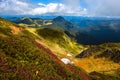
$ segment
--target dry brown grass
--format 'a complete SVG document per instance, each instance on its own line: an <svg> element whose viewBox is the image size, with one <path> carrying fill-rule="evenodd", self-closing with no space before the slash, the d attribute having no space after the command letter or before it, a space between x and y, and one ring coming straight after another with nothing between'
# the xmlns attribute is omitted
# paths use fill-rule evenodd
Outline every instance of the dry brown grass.
<svg viewBox="0 0 120 80"><path fill-rule="evenodd" d="M21 29L15 26L10 26L12 34L13 33L14 34L18 34L21 30Z"/></svg>
<svg viewBox="0 0 120 80"><path fill-rule="evenodd" d="M92 57L81 59L75 59L74 61L76 65L81 67L88 72L89 72L89 73L94 71L101 72L113 70L118 70L116 69L120 68L120 65L117 63L115 63L107 59L103 58L94 59L93 56Z"/></svg>

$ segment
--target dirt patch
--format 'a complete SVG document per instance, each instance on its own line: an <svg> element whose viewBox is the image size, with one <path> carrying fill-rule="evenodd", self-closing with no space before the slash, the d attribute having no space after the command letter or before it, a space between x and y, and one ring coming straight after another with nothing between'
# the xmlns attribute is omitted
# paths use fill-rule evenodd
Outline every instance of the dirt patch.
<svg viewBox="0 0 120 80"><path fill-rule="evenodd" d="M16 26L10 26L12 34L13 33L14 34L18 34L21 30L21 28L17 28Z"/></svg>

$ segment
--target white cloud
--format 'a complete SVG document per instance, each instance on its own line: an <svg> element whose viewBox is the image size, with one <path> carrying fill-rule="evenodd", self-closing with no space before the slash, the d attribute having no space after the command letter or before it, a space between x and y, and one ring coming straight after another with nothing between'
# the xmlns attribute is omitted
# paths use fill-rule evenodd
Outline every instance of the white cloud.
<svg viewBox="0 0 120 80"><path fill-rule="evenodd" d="M80 8L76 6L77 7L69 6L67 5L69 4L57 3L51 3L47 4L39 3L37 4L40 5L32 9L32 10L28 13L33 15L44 14L51 13L59 15L82 15L86 13L87 13L87 9L83 8L85 9Z"/></svg>
<svg viewBox="0 0 120 80"><path fill-rule="evenodd" d="M22 0L2 0L0 3L0 14L15 14L30 15L35 15L48 14L50 13L60 15L81 15L87 13L87 11L88 10L77 7L78 3L76 6L76 3L74 4L75 6L70 6L71 3L72 5L72 0L69 2L69 4L70 5L66 4L69 0L66 1L66 3L54 3L42 4L44 3L33 4L26 2ZM76 0L78 1L80 0Z"/></svg>
<svg viewBox="0 0 120 80"><path fill-rule="evenodd" d="M41 14L57 14L57 15L118 16L120 17L120 9L119 8L120 8L119 2L120 3L120 0L61 0L61 3L48 3L48 4L38 3L38 4L32 4L32 3L28 3L28 2L26 2L27 0L0 0L0 14L23 14L23 15L25 14L28 15L29 14L29 15L41 15ZM83 5L80 4L84 3ZM86 5L84 5L85 3ZM83 5L85 6L83 7ZM86 6L86 5L88 5Z"/></svg>
<svg viewBox="0 0 120 80"><path fill-rule="evenodd" d="M25 14L27 10L28 11L32 8L28 6L30 5L29 4L25 2L18 0L2 0L0 3L0 14Z"/></svg>
<svg viewBox="0 0 120 80"><path fill-rule="evenodd" d="M83 1L87 4L89 9L88 8L89 12L88 10L89 14L97 16L111 16L115 17L116 16L120 16L120 8L119 10L120 6L120 0L85 0Z"/></svg>
<svg viewBox="0 0 120 80"><path fill-rule="evenodd" d="M38 3L39 6L41 7L45 7L46 5L42 3Z"/></svg>
<svg viewBox="0 0 120 80"><path fill-rule="evenodd" d="M38 3L39 6L35 8L33 8L30 12L29 10L29 14L35 15L40 14L52 13L61 12L65 10L65 6L63 4L59 3L50 3L46 5L41 3Z"/></svg>
<svg viewBox="0 0 120 80"><path fill-rule="evenodd" d="M67 13L69 13L69 15L77 15L75 16L79 15L77 16L82 15L86 15L87 13L87 9L82 7L80 4L80 1L82 0L62 0L62 3L67 6L66 7Z"/></svg>

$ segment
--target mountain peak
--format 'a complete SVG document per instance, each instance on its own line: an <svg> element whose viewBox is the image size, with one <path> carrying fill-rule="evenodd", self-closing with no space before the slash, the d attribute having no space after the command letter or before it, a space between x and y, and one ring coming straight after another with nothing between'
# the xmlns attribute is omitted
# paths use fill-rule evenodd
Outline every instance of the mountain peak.
<svg viewBox="0 0 120 80"><path fill-rule="evenodd" d="M59 16L55 18L52 20L57 21L62 22L60 21L65 21L65 19L61 16Z"/></svg>

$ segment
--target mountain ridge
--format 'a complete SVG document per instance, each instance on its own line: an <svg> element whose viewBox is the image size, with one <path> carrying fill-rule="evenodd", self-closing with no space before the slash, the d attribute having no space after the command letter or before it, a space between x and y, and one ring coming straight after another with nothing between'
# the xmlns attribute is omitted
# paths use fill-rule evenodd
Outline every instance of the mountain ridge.
<svg viewBox="0 0 120 80"><path fill-rule="evenodd" d="M84 33L79 29L81 28L78 28L78 27L74 25L70 22L66 20L61 16L59 16L51 20L44 20L40 18L41 22L40 23L36 23L36 21L33 20L35 20L37 19L33 18L26 18L29 20L30 19L34 21L33 22L31 25L30 25L26 23L24 24L23 20L22 22L21 19L18 19L18 22L14 21L12 22L16 22L18 24L19 23L21 25L28 26L26 27L40 28L51 28L55 29L53 28L60 29L61 29L66 32L67 35L72 39L76 41L77 41L77 43L89 45L90 44L97 44L99 41L92 36Z"/></svg>

